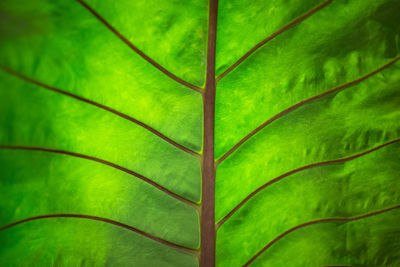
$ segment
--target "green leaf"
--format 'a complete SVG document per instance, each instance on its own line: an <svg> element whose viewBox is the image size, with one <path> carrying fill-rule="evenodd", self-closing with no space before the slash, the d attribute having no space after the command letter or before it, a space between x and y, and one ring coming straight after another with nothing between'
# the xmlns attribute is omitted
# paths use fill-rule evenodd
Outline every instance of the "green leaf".
<svg viewBox="0 0 400 267"><path fill-rule="evenodd" d="M0 266L255 266L400 266L400 180L400 54L400 3L396 0L314 0L310 1L190 0L105 1L95 0L3 0L0 6Z"/></svg>

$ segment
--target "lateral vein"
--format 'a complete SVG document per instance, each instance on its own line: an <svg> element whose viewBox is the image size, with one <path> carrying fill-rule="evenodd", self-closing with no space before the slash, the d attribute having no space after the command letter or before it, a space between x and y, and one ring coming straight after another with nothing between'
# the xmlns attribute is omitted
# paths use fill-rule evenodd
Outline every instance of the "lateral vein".
<svg viewBox="0 0 400 267"><path fill-rule="evenodd" d="M183 80L167 70L158 63L152 59L142 51L134 45L115 28L109 23L99 14L90 6L83 0L75 0L78 2L85 8L105 26L115 35L123 42L135 52L145 60L160 71L173 80L199 93L203 94L203 89Z"/></svg>
<svg viewBox="0 0 400 267"><path fill-rule="evenodd" d="M270 242L262 249L247 262L243 265L245 267L252 263L252 262L269 248L274 244L284 237L292 232L293 232L304 227L312 225L321 223L336 222L349 222L358 220L377 215L391 211L400 208L400 205L396 205L385 209L353 217L331 218L326 218L307 222L296 226L286 231L278 236Z"/></svg>
<svg viewBox="0 0 400 267"><path fill-rule="evenodd" d="M61 150L39 147L20 146L4 145L0 145L0 149L19 150L34 151L38 151L52 153L61 154L93 161L117 169L126 173L132 175L153 186L168 195L182 202L192 206L198 209L198 204L182 197L173 192L157 183L146 177L138 173L118 165L105 160L90 156L72 152Z"/></svg>
<svg viewBox="0 0 400 267"><path fill-rule="evenodd" d="M104 110L112 113L122 118L130 121L138 125L154 134L170 144L187 153L200 158L200 154L176 142L150 126L136 119L116 110L96 102L82 97L68 92L48 85L41 82L33 79L15 71L3 66L0 66L0 69L10 74L27 82L31 83L48 90L67 96L86 103L97 107Z"/></svg>
<svg viewBox="0 0 400 267"><path fill-rule="evenodd" d="M400 141L400 139L396 139L389 142L383 144L371 149L364 152L340 159L324 161L311 164L292 170L273 179L258 188L251 193L245 198L237 205L226 215L216 224L217 229L239 210L243 206L251 199L256 195L271 185L279 181L296 173L312 168L320 166L329 164L340 163L352 160L360 157L380 149Z"/></svg>
<svg viewBox="0 0 400 267"><path fill-rule="evenodd" d="M260 42L252 48L238 60L231 66L216 78L218 82L220 80L232 71L252 54L257 50L270 41L293 26L297 24L298 24L318 11L322 9L331 3L334 0L327 0L321 4L308 11L308 12L293 20L289 23Z"/></svg>
<svg viewBox="0 0 400 267"><path fill-rule="evenodd" d="M175 248L191 254L197 255L198 251L194 249L173 243L155 236L145 232L136 228L120 222L105 218L95 216L78 214L46 214L48 215L43 215L27 218L7 225L0 228L0 231L3 231L18 225L31 221L43 219L54 218L74 218L85 219L104 222L110 224L127 229L141 235L146 237L161 244Z"/></svg>
<svg viewBox="0 0 400 267"><path fill-rule="evenodd" d="M247 135L236 144L222 156L216 161L216 165L218 165L224 160L228 157L234 152L242 145L257 133L263 129L274 121L293 111L303 105L336 92L340 91L358 84L363 81L380 72L389 67L395 63L400 59L400 56L395 58L386 64L362 77L320 94L307 99L300 102L288 108L277 114L263 123Z"/></svg>

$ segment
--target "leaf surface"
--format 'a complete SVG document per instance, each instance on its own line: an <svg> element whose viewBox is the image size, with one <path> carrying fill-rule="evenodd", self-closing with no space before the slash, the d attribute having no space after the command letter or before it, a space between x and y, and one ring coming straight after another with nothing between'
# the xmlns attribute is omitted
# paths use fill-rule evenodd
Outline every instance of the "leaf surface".
<svg viewBox="0 0 400 267"><path fill-rule="evenodd" d="M59 0L5 0L0 5L0 174L0 266L214 266L212 260L205 262L204 245L215 244L216 266L396 266L400 264L399 241L400 200L398 174L400 170L400 54L399 2L395 0L366 0L258 1L226 0L212 1L142 0L137 1ZM211 235L200 238L209 225Z"/></svg>

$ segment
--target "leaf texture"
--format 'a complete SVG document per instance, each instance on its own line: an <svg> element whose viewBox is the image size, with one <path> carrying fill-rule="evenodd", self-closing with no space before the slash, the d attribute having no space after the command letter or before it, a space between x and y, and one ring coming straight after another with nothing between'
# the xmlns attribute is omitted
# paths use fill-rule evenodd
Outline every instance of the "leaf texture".
<svg viewBox="0 0 400 267"><path fill-rule="evenodd" d="M400 28L399 24L400 4L397 0L314 0L310 1L190 0L105 1L91 0L3 0L0 7L0 266L329 266L400 266L400 196L399 192L400 154Z"/></svg>

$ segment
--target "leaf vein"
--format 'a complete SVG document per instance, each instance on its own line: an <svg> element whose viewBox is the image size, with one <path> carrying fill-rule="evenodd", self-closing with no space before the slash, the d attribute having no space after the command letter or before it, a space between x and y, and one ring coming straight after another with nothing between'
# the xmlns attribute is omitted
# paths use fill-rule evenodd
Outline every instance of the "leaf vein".
<svg viewBox="0 0 400 267"><path fill-rule="evenodd" d="M296 226L286 231L278 236L270 242L255 255L247 262L243 265L245 267L252 263L252 262L269 248L274 244L284 237L292 232L302 228L308 226L321 223L338 222L349 222L358 220L388 212L396 209L400 208L400 205L396 205L385 209L353 217L331 218L327 218L316 220L310 221Z"/></svg>
<svg viewBox="0 0 400 267"><path fill-rule="evenodd" d="M300 102L282 111L269 119L256 128L243 138L222 156L216 161L216 165L218 165L224 160L228 157L234 152L242 145L252 137L267 126L276 120L291 112L300 107L308 103L334 93L356 85L369 78L389 67L395 63L400 59L400 56L395 58L388 63L362 77L320 94L307 99Z"/></svg>
<svg viewBox="0 0 400 267"><path fill-rule="evenodd" d="M297 24L301 23L303 21L318 11L322 9L331 3L334 0L328 0L317 6L300 16L290 22L277 31L272 34L260 42L252 48L238 60L231 66L220 75L217 77L217 81L221 80L224 77L232 71L240 64L245 60L257 50L270 41L279 35Z"/></svg>
<svg viewBox="0 0 400 267"><path fill-rule="evenodd" d="M95 216L78 214L50 214L46 215L43 215L27 218L7 225L0 228L0 231L3 231L18 225L31 221L43 219L54 218L74 218L85 219L104 222L110 224L127 229L141 235L153 240L164 245L172 247L183 251L192 254L196 255L198 254L197 250L180 245L176 244L155 236L145 232L136 228L120 222L105 218Z"/></svg>
<svg viewBox="0 0 400 267"><path fill-rule="evenodd" d="M198 204L180 196L166 188L146 177L138 173L118 165L105 160L90 156L72 152L61 150L39 147L18 146L4 145L0 145L0 149L17 150L36 151L52 153L61 154L93 161L117 169L126 173L132 175L153 186L168 195L182 202L192 206L198 209Z"/></svg>
<svg viewBox="0 0 400 267"><path fill-rule="evenodd" d="M187 153L200 158L200 154L176 142L150 126L136 119L116 110L96 102L82 97L62 90L48 85L41 82L33 79L15 71L0 65L0 69L1 69L9 74L19 78L25 81L36 85L43 88L75 99L97 107L106 111L113 113L113 114L130 121L140 126L154 134L170 144Z"/></svg>
<svg viewBox="0 0 400 267"><path fill-rule="evenodd" d="M142 51L134 45L116 29L109 23L99 14L90 6L83 0L75 0L78 2L92 14L96 18L124 43L145 60L160 71L173 80L199 93L203 94L202 88L196 86L188 82L183 80L167 70L158 63L152 59Z"/></svg>
<svg viewBox="0 0 400 267"><path fill-rule="evenodd" d="M352 160L360 157L395 143L400 142L400 139L396 139L371 149L364 152L340 159L324 161L311 164L292 170L273 179L258 188L251 193L245 198L236 206L225 216L216 224L217 229L239 210L243 206L252 198L257 194L266 188L275 183L298 172L308 169L320 166L329 164L340 163Z"/></svg>

